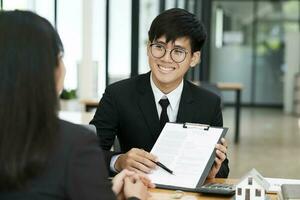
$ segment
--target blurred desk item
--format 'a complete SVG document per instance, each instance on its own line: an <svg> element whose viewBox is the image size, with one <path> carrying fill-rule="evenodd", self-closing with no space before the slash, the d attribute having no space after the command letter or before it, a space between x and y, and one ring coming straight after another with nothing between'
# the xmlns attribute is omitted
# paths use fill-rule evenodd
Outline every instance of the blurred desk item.
<svg viewBox="0 0 300 200"><path fill-rule="evenodd" d="M241 96L241 92L243 88L243 85L239 83L224 83L218 82L220 83L216 83L217 88L221 90L222 91L234 91L236 92L235 107L235 133L234 142L237 144L239 141L239 136L240 118L240 114ZM98 99L93 99L83 99L80 101L83 105L84 103L85 111L88 112L95 107L97 109L100 98ZM199 85L201 84L198 82L193 82L194 84Z"/></svg>
<svg viewBox="0 0 300 200"><path fill-rule="evenodd" d="M200 194L202 193L186 192L181 192L181 198L176 197L178 193L174 190L159 189L155 188L157 189L150 189L151 197L149 200L170 200L174 199L191 200L210 200L215 199L226 200L230 200L234 198L231 196L210 195ZM215 178L217 179L210 179L205 182L208 183L219 183L234 184L238 182L238 179L221 179ZM271 200L277 200L277 194L267 194L267 195L270 199Z"/></svg>
<svg viewBox="0 0 300 200"><path fill-rule="evenodd" d="M274 178L264 178L269 182L270 186L270 189L269 187L268 192L273 193L280 192L281 190L281 185L284 184L300 184L300 179L290 179Z"/></svg>
<svg viewBox="0 0 300 200"><path fill-rule="evenodd" d="M76 124L89 124L94 115L95 114L91 112L87 112L69 111L59 111L59 118L64 120L69 121Z"/></svg>

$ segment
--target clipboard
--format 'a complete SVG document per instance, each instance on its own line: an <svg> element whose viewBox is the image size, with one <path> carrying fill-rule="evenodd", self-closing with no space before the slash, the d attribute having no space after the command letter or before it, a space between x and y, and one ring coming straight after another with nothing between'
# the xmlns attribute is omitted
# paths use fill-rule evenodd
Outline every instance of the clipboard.
<svg viewBox="0 0 300 200"><path fill-rule="evenodd" d="M229 128L217 127L213 127L205 124L189 123L180 124L178 123L166 123L159 137L153 147L151 153L157 156L159 160L158 161L162 163L174 172L173 174L169 173L165 170L159 167L158 167L148 176L155 185L158 188L179 190L197 192L201 191L200 187L202 186L206 179L214 162L215 156L215 144L219 143L221 138L225 136Z"/></svg>

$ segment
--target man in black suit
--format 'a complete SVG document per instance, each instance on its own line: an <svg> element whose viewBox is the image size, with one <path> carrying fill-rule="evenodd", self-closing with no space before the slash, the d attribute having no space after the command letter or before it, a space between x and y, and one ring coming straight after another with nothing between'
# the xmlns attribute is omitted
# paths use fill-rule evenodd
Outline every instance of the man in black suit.
<svg viewBox="0 0 300 200"><path fill-rule="evenodd" d="M125 168L132 170L136 170L148 173L155 168L155 164L152 162L157 160L156 156L149 153L157 139L163 126L167 121L180 123L189 122L208 124L212 126L223 126L219 97L184 80L184 76L190 67L196 66L200 61L201 53L200 51L206 39L206 32L201 22L192 14L182 9L175 8L165 11L156 17L152 23L149 32L149 39L147 47L148 62L152 72L115 83L107 87L98 107L95 115L91 123L96 126L101 146L105 152L107 163L111 171L117 172ZM229 172L228 163L226 156L227 148L227 144L224 138L221 139L222 144L216 144L216 155L215 162L208 176L209 178L218 177L227 177ZM115 140L116 135L120 141L121 152L109 152Z"/></svg>

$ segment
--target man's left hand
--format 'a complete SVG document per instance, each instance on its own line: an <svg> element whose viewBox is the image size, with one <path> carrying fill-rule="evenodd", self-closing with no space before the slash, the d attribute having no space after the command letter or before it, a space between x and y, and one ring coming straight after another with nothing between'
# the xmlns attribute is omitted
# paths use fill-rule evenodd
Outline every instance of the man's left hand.
<svg viewBox="0 0 300 200"><path fill-rule="evenodd" d="M216 144L215 149L216 147L216 156L215 161L212 167L210 172L207 177L208 178L215 178L216 175L220 169L223 162L226 158L227 148L227 143L225 139L223 137L221 140L221 144Z"/></svg>

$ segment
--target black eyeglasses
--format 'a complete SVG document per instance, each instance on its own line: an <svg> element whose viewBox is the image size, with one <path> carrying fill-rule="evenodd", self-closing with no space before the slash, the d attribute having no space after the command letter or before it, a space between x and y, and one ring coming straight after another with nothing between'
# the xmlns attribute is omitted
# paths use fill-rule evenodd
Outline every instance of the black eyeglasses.
<svg viewBox="0 0 300 200"><path fill-rule="evenodd" d="M161 58L165 55L167 51L170 51L170 55L172 60L177 63L180 63L184 61L188 52L187 50L177 47L174 48L170 50L165 48L165 46L161 44L157 43L151 43L150 46L150 51L152 56L159 59L160 58Z"/></svg>

